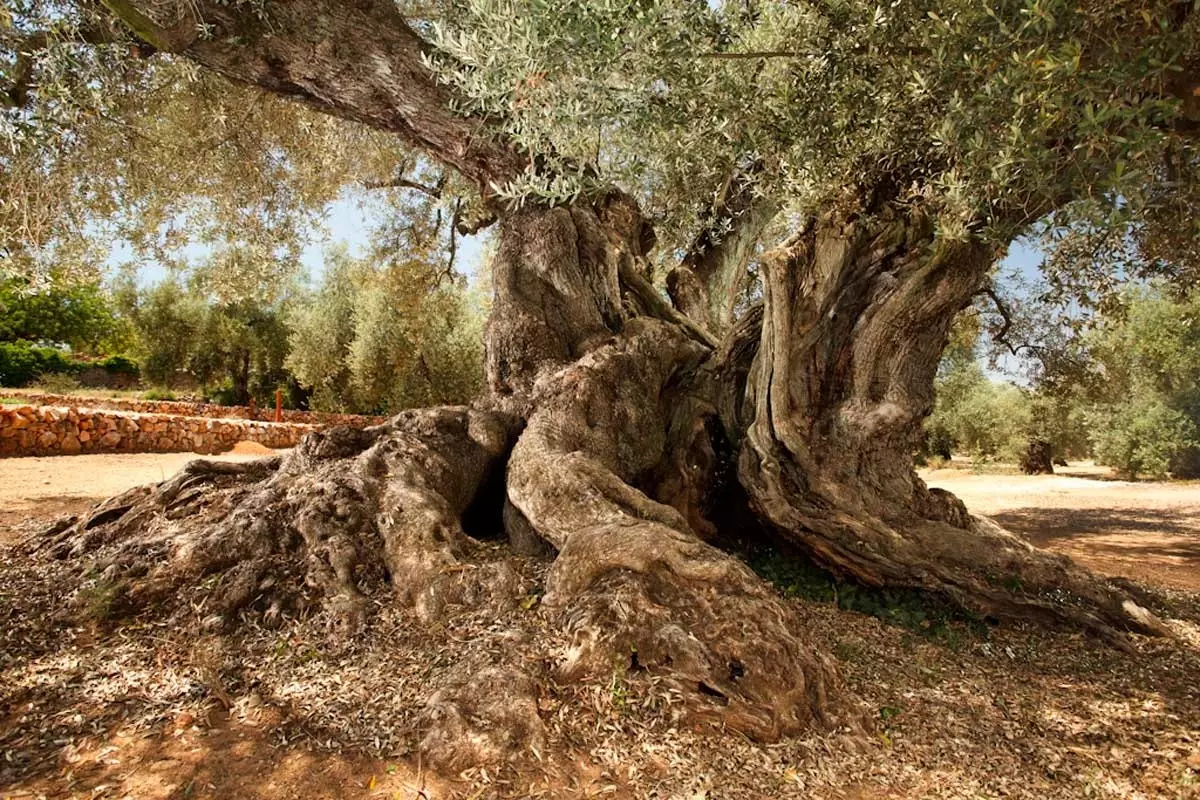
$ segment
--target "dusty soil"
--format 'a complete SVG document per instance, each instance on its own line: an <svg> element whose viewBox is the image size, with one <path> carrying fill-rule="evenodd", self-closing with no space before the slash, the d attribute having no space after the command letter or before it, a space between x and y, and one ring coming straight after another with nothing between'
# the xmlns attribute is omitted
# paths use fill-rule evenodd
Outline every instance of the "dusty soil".
<svg viewBox="0 0 1200 800"><path fill-rule="evenodd" d="M94 503L138 485L163 481L195 458L228 461L248 461L273 452L256 443L246 442L235 446L231 452L215 456L203 456L193 453L104 454L51 457L0 458L0 545L9 542L19 535L23 521L29 518L48 519L61 515L80 513Z"/></svg>
<svg viewBox="0 0 1200 800"><path fill-rule="evenodd" d="M547 727L546 748L517 764L432 775L411 753L420 733L405 729L432 669L503 644L519 623L463 612L428 631L401 610L385 608L362 641L334 647L311 619L203 636L142 618L113 629L90 623L60 564L0 544L0 798L395 798L668 798L675 800L814 798L1200 798L1200 595L1167 591L1164 598L1177 639L1137 639L1127 653L1079 634L1022 626L989 627L952 618L901 626L825 603L794 599L802 635L839 660L848 685L862 700L866 734L816 734L775 744L760 744L679 724L651 674L615 670L611 680L578 686L546 684L538 704ZM1138 574L1148 585L1187 587L1187 570L1195 570L1200 486L1122 485L1085 476L1033 478L949 472L929 474L929 482L959 491L972 509L989 513L1048 546L1069 551L1114 574ZM12 519L33 515L20 531L136 483L164 478L188 460L187 454L70 457L0 461L0 543L14 540ZM550 624L536 605L514 611L527 627Z"/></svg>
<svg viewBox="0 0 1200 800"><path fill-rule="evenodd" d="M1035 476L1000 474L977 474L961 469L940 469L922 473L928 485L944 488L958 495L971 511L988 515L1012 531L1026 536L1033 544L1070 555L1099 572L1200 593L1200 482L1132 482L1115 480L1108 468L1081 463L1057 469L1055 475Z"/></svg>

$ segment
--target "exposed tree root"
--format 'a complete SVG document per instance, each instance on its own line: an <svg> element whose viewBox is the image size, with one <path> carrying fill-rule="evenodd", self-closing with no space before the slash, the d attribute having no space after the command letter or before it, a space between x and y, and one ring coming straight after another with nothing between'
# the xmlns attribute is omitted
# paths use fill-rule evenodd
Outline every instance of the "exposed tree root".
<svg viewBox="0 0 1200 800"><path fill-rule="evenodd" d="M596 350L542 385L537 409L514 450L509 471L509 498L533 528L560 550L548 578L545 606L561 610L574 643L558 664L563 677L603 676L630 666L663 676L681 694L687 715L767 741L817 725L828 728L853 719L832 663L797 639L789 615L776 595L741 562L700 540L677 508L657 502L631 484L641 475L654 475L656 463L665 457L667 421L681 393L670 390L676 369L695 363L703 352L673 326L642 320L631 323L619 340Z"/></svg>
<svg viewBox="0 0 1200 800"><path fill-rule="evenodd" d="M459 563L471 543L459 520L493 470L501 468L516 425L503 416L459 408L441 408L401 414L386 424L364 430L337 428L308 436L289 456L237 465L194 460L172 479L153 487L140 487L100 505L85 519L52 534L39 544L61 557L78 557L91 585L104 585L115 600L108 612L127 615L150 605L203 607L211 626L229 622L244 610L256 610L271 618L285 611L300 612L319 606L348 634L364 622L368 597L389 583L395 595L425 617L435 616L446 603L474 603L493 593L516 595L501 566L488 575Z"/></svg>

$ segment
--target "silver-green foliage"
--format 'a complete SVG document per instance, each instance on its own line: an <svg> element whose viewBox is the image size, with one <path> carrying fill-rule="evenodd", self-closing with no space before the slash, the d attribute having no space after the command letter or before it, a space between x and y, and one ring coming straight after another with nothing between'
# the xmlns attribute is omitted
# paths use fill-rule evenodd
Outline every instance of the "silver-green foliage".
<svg viewBox="0 0 1200 800"><path fill-rule="evenodd" d="M459 284L429 286L427 272L407 263L381 266L373 259L357 259L342 248L328 251L322 282L308 301L297 306L291 316L291 351L286 364L302 384L313 388L313 406L323 410L385 414L416 406L469 402L482 387L482 311L476 298Z"/></svg>
<svg viewBox="0 0 1200 800"><path fill-rule="evenodd" d="M1200 473L1200 462L1196 448L1200 446L1200 299L1174 299L1162 286L1129 288L1124 294L1124 308L1105 317L1083 335L1080 345L1086 352L1090 371L1083 381L1093 399L1092 430L1098 459L1127 475L1147 474L1160 477L1170 472L1180 476L1194 477Z"/></svg>
<svg viewBox="0 0 1200 800"><path fill-rule="evenodd" d="M1197 16L1173 2L1072 2L1068 0L840 0L829 2L707 4L685 0L459 0L454 13L432 28L438 52L429 60L460 92L469 111L498 122L521 147L550 161L533 163L525 178L503 190L514 200L563 200L612 182L644 192L652 208L683 223L732 171L755 164L762 192L777 195L810 212L881 190L908 201L925 200L937 213L943 235L983 232L1003 242L1036 218L1075 202L1129 215L1152 200L1144 187L1162 182L1164 157L1173 150L1191 179L1194 149L1171 132L1182 103L1166 89L1197 54Z"/></svg>

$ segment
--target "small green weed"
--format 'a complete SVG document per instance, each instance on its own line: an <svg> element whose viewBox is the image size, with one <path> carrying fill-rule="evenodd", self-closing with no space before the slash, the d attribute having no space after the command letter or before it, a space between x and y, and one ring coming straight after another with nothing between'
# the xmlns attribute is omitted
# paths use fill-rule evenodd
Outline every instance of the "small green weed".
<svg viewBox="0 0 1200 800"><path fill-rule="evenodd" d="M128 584L123 581L98 580L91 585L80 590L77 599L77 606L85 617L97 622L117 618L126 610Z"/></svg>

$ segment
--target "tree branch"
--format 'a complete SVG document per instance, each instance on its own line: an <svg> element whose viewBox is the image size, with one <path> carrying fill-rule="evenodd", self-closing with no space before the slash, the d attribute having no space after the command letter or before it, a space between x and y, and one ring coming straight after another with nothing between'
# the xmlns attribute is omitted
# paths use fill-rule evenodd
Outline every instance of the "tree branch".
<svg viewBox="0 0 1200 800"><path fill-rule="evenodd" d="M158 49L168 52L182 52L200 36L199 18L193 18L189 8L175 25L168 27L161 26L150 17L138 9L135 4L126 0L100 0L101 4L130 28L137 37Z"/></svg>
<svg viewBox="0 0 1200 800"><path fill-rule="evenodd" d="M453 214L451 219L449 235L448 256L446 271L447 275L452 275L457 251L457 242L458 228L462 206L462 202L461 198L455 198Z"/></svg>
<svg viewBox="0 0 1200 800"><path fill-rule="evenodd" d="M1030 351L1044 366L1048 363L1044 355L1047 349L1027 342L1015 345L1007 338L1008 334L1012 327L1012 316L1011 311L1006 304L995 290L993 285L989 282L976 294L988 296L1002 320L1001 328L991 336L994 343L1001 344L1009 351L1011 355L1019 357L1022 351Z"/></svg>
<svg viewBox="0 0 1200 800"><path fill-rule="evenodd" d="M363 0L351 3L331 3L318 0L265 0L261 3L228 3L221 0L189 0L182 22L169 28L154 22L149 15L153 0L104 0L106 6L146 42L183 56L232 79L302 102L322 112L397 134L439 162L454 168L476 184L486 201L494 198L499 190L520 174L528 162L511 143L494 134L482 119L454 112L456 98L426 67L427 44L410 27L391 0ZM198 35L201 20L206 35ZM184 21L191 27L183 36Z"/></svg>
<svg viewBox="0 0 1200 800"><path fill-rule="evenodd" d="M763 231L777 213L777 204L756 194L756 175L762 167L755 165L730 178L709 209L713 221L696 236L679 265L667 275L668 292L677 308L701 325L719 335L730 325L738 294L744 283L745 272Z"/></svg>
<svg viewBox="0 0 1200 800"><path fill-rule="evenodd" d="M414 190L427 195L434 199L440 199L442 195L442 180L436 185L425 184L402 177L396 177L385 181L367 181L363 183L364 188L370 189L403 188Z"/></svg>
<svg viewBox="0 0 1200 800"><path fill-rule="evenodd" d="M805 54L791 51L750 51L746 52L711 52L698 54L701 58L723 60L748 60L772 58L801 58Z"/></svg>
<svg viewBox="0 0 1200 800"><path fill-rule="evenodd" d="M1011 314L1007 306L995 291L993 286L990 282L980 291L991 300L1002 319L1002 325L999 331L993 333L993 341L1007 346L1014 356L1017 352L1006 338L1008 332L1011 328L1012 322Z"/></svg>

